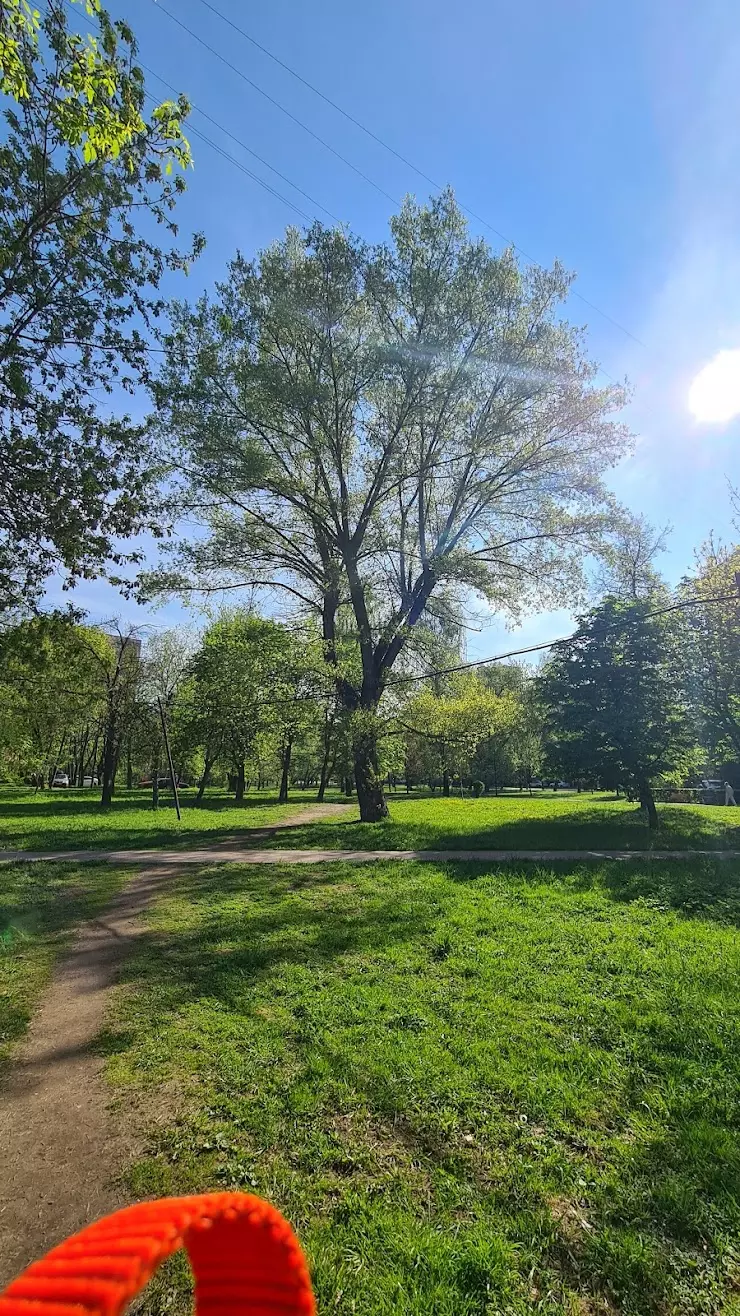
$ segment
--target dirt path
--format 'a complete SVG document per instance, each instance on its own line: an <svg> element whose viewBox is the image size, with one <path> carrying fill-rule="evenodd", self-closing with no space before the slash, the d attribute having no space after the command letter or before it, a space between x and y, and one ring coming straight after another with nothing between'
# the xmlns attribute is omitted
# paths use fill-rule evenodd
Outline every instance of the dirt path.
<svg viewBox="0 0 740 1316"><path fill-rule="evenodd" d="M123 959L144 927L141 916L155 893L177 868L176 853L171 853L167 865L133 873L127 884L102 915L82 926L68 955L60 962L0 1092L0 1289L27 1264L83 1225L124 1203L115 1185L115 1176L132 1151L122 1133L114 1127L108 1109L109 1096L103 1076L104 1061L93 1049L104 1023L109 994ZM278 830L325 818L353 806L326 804L299 811L273 826L250 830L250 837L264 840ZM223 838L209 853L222 859L230 857L221 846L242 838ZM81 859L96 859L95 851L82 851ZM19 851L20 859L37 857ZM2 859L14 857L7 852L0 852Z"/></svg>
<svg viewBox="0 0 740 1316"><path fill-rule="evenodd" d="M237 848L244 843L245 837L255 840L266 839L279 832L347 813L355 807L352 803L321 803L306 807L276 823L254 828L241 828L238 833L217 835L208 851L216 854L223 848ZM104 858L107 854L118 853L133 857L132 862L147 862L147 855L157 856L161 852L159 848L150 850L144 849L139 850L103 851L91 849L58 851L37 851L0 849L0 862L11 862L20 860L61 858L70 860ZM172 834L182 840L183 845L187 845L187 831ZM181 853L191 853L190 849Z"/></svg>
<svg viewBox="0 0 740 1316"><path fill-rule="evenodd" d="M122 961L142 927L141 915L158 887L171 876L172 869L137 872L102 915L82 927L69 955L60 963L0 1094L0 1289L29 1262L98 1216L122 1204L112 1180L127 1150L122 1135L109 1125L108 1096L102 1073L104 1060L94 1054L93 1045L103 1025L108 993Z"/></svg>

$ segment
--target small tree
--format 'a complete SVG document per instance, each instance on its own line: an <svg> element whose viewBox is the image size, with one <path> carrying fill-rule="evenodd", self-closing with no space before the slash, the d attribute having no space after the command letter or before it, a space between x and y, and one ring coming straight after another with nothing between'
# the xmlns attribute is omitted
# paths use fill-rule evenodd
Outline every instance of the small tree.
<svg viewBox="0 0 740 1316"><path fill-rule="evenodd" d="M659 605L655 598L630 602L608 599L582 619L576 638L556 651L544 671L539 687L546 708L550 732L571 762L579 762L583 773L633 785L652 828L659 826L653 791L657 779L688 766L697 741L687 693L682 625L675 615L650 616Z"/></svg>
<svg viewBox="0 0 740 1316"><path fill-rule="evenodd" d="M99 632L79 624L63 614L47 614L23 621L0 634L0 752L14 775L41 774L50 782L58 765L68 763L81 786L89 750L94 761L96 737L89 733L102 722L105 706L105 684L101 677L100 663L111 658L110 642Z"/></svg>
<svg viewBox="0 0 740 1316"><path fill-rule="evenodd" d="M440 696L431 691L425 691L416 696L401 714L399 720L410 736L426 741L437 760L437 770L442 777L444 795L449 796L451 778L469 771L471 760L482 743L513 724L517 714L516 702L509 692L499 696L473 675L457 678L449 694Z"/></svg>

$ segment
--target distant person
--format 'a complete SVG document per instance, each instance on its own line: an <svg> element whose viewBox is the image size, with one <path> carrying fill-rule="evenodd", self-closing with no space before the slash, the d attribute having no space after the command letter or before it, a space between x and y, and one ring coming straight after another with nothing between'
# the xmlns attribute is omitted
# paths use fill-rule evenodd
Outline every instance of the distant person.
<svg viewBox="0 0 740 1316"><path fill-rule="evenodd" d="M725 805L736 805L736 801L733 788L729 782L725 780L724 784L725 796Z"/></svg>

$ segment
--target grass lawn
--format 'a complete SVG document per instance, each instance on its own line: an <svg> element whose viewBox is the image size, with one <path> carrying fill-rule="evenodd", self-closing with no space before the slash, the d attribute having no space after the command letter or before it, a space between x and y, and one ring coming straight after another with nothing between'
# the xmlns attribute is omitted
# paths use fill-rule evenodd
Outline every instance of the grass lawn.
<svg viewBox="0 0 740 1316"><path fill-rule="evenodd" d="M740 863L662 861L573 865L377 864L263 868L219 866L183 875L151 911L149 931L128 962L105 1043L111 1080L123 1106L151 1112L147 1151L130 1171L130 1191L140 1195L222 1188L252 1189L277 1203L295 1224L311 1258L320 1311L377 1316L484 1316L546 1313L684 1316L738 1313L740 1210ZM141 1310L157 1316L187 1310L187 1267L177 1260L160 1273Z"/></svg>
<svg viewBox="0 0 740 1316"><path fill-rule="evenodd" d="M378 824L361 824L356 812L299 827L262 843L278 848L417 849L629 849L740 849L740 809L721 806L685 805L658 805L662 828L651 834L638 807L606 793L557 794L537 792L531 798L528 794L479 799L389 796L390 818Z"/></svg>
<svg viewBox="0 0 740 1316"><path fill-rule="evenodd" d="M276 823L315 802L315 791L292 791L289 805L278 806L272 793L252 794L241 806L219 791L208 792L203 807L194 807L195 790L184 791L182 822L178 823L172 803L165 801L156 813L151 808L149 791L118 792L110 809L101 811L96 794L88 791L33 792L0 786L0 848L45 850L80 848L198 847L218 842L286 848L453 849L457 848L550 849L740 849L740 810L721 806L659 805L662 829L651 835L637 806L604 794L512 794L497 798L471 799L390 795L391 817L380 824L360 824L356 807L329 819L288 829L269 838L250 838L249 830ZM327 794L327 803L344 799L337 791Z"/></svg>
<svg viewBox="0 0 740 1316"><path fill-rule="evenodd" d="M46 863L0 864L0 1074L9 1057L12 1046L24 1032L38 998L48 979L53 964L76 925L100 911L124 882L124 873L104 865L77 866Z"/></svg>
<svg viewBox="0 0 740 1316"><path fill-rule="evenodd" d="M254 793L242 805L235 805L233 798L217 791L208 791L201 807L195 807L195 789L181 792L182 821L178 822L170 793L162 793L159 810L151 810L151 790L118 791L109 810L100 808L98 791L76 789L34 792L24 788L0 786L0 849L46 850L88 848L192 847L230 839L239 842L245 829L268 825L294 814L304 805L315 802L315 791L292 791L289 805L277 805L275 792ZM327 802L341 798L337 793L327 793Z"/></svg>

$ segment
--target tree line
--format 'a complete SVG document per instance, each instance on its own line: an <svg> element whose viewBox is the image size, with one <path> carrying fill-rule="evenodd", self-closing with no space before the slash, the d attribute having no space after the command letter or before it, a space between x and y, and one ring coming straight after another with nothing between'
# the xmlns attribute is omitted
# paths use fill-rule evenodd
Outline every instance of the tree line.
<svg viewBox="0 0 740 1316"><path fill-rule="evenodd" d="M654 792L659 785L685 786L713 766L736 779L740 769L740 549L707 544L697 557L696 570L671 594L646 558L639 582L631 568L635 553L613 556L610 591L582 617L571 639L555 645L538 668L508 662L449 672L461 652L430 638L425 662L436 658L436 673L422 679L412 663L386 690L377 713L378 773L390 787L495 795L506 786L530 787L533 779L626 791L640 802L651 825L658 823ZM11 781L41 777L48 785L62 768L75 786L98 785L102 805L109 804L116 784L150 783L155 808L165 768L163 718L169 734L178 776L197 787L195 804L201 803L210 784L230 789L238 803L252 787L273 786L284 803L292 787L313 788L320 801L332 782L349 797L356 789L353 728L326 664L322 635L312 624L289 625L237 608L221 615L197 639L187 632L165 631L143 637L118 629L99 630L54 614L26 619L0 634L0 775ZM358 637L347 632L338 645L336 659L349 680L360 664ZM644 545L646 526L632 543Z"/></svg>

